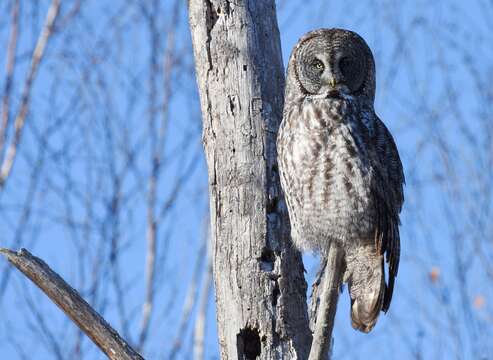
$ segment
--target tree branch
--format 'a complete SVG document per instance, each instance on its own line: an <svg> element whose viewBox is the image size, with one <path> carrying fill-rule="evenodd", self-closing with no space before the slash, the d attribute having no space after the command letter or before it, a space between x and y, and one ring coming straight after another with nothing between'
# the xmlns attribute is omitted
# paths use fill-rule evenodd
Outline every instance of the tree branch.
<svg viewBox="0 0 493 360"><path fill-rule="evenodd" d="M60 0L53 0L48 10L43 28L38 39L34 50L28 75L23 89L20 106L14 124L14 133L12 141L4 158L0 168L0 191L3 189L12 169L20 142L24 127L26 117L28 113L31 92L33 83L37 73L38 68L44 54L45 49L49 39L53 32L53 28L60 9Z"/></svg>
<svg viewBox="0 0 493 360"><path fill-rule="evenodd" d="M2 109L0 131L0 158L3 158L5 138L6 140L9 125L10 105L10 99L13 81L15 64L15 57L17 46L17 41L19 25L19 0L16 0L12 6L12 22L9 42L7 50L6 75L3 98L2 101Z"/></svg>
<svg viewBox="0 0 493 360"><path fill-rule="evenodd" d="M316 321L313 325L313 340L309 360L324 360L331 357L329 353L332 336L332 332L333 328L342 276L341 270L342 268L343 251L337 246L331 245L326 259L321 260L323 265L325 262L325 269L322 269L323 273L323 278L321 279L322 293L318 296L318 292L320 288L314 290L312 301L312 308L318 301L319 297L321 303L317 306L319 311L312 312L312 316L316 315Z"/></svg>
<svg viewBox="0 0 493 360"><path fill-rule="evenodd" d="M131 348L107 322L69 285L42 260L32 255L25 249L15 252L4 248L0 248L0 253L4 255L11 263L28 277L33 282L56 304L72 319L75 323L110 359L121 360L144 360L141 356Z"/></svg>
<svg viewBox="0 0 493 360"><path fill-rule="evenodd" d="M204 351L205 333L206 321L207 309L209 302L210 296L210 291L212 284L212 261L211 257L210 250L208 250L207 258L206 273L206 277L204 281L197 318L195 322L194 333L193 352L195 360L204 360Z"/></svg>

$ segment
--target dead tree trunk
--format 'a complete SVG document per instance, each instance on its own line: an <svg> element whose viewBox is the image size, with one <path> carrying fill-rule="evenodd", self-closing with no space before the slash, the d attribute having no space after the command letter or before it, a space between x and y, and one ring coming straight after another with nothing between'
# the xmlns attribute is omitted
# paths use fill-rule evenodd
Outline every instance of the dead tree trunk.
<svg viewBox="0 0 493 360"><path fill-rule="evenodd" d="M292 246L289 237L289 223L280 188L277 169L275 139L282 115L284 76L274 0L189 0L189 19L193 42L203 121L203 139L208 164L211 220L211 228L214 241L213 257L219 339L222 359L307 359L311 342L306 303L306 286L300 254Z"/></svg>

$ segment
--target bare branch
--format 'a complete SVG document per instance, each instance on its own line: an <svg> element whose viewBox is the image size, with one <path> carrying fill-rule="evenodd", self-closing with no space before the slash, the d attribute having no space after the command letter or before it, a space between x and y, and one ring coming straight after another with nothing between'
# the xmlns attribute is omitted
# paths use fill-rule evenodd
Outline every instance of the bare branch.
<svg viewBox="0 0 493 360"><path fill-rule="evenodd" d="M200 360L204 359L204 352L205 330L207 310L209 302L210 296L209 296L212 283L212 261L211 257L210 250L208 250L206 271L207 271L203 286L197 318L195 322L194 334L193 351L195 360Z"/></svg>
<svg viewBox="0 0 493 360"><path fill-rule="evenodd" d="M160 36L156 22L158 4L157 1L152 1L148 8L142 4L142 10L147 21L149 29L151 52L149 60L149 66L150 70L149 75L149 94L148 125L151 148L150 158L151 172L148 181L147 208L147 226L146 281L145 301L142 307L142 315L141 330L139 336L139 349L143 348L147 337L154 305L156 258L159 224L155 216L155 208L157 200L158 184L160 168L160 156L157 150L158 137L155 130L156 124L155 117L157 98L157 92L155 79L156 75L159 71L158 58Z"/></svg>
<svg viewBox="0 0 493 360"><path fill-rule="evenodd" d="M154 306L156 259L156 254L158 243L158 233L160 225L160 218L154 213L158 199L158 186L163 165L162 156L164 149L169 112L169 104L173 94L171 88L172 81L171 77L174 69L172 60L175 52L175 30L178 19L178 12L181 2L176 0L173 6L173 15L167 35L167 45L164 55L164 66L163 80L164 87L163 96L162 119L159 123L159 130L155 132L157 120L155 113L158 93L155 82L157 73L159 73L158 56L160 37L156 22L158 2L154 0L151 11L143 9L149 26L151 48L149 82L150 86L149 101L149 136L151 140L151 174L148 181L147 212L147 243L146 266L146 290L145 301L142 307L142 316L141 329L139 337L139 349L143 349L148 334ZM172 197L178 195L178 189L175 190Z"/></svg>
<svg viewBox="0 0 493 360"><path fill-rule="evenodd" d="M143 359L139 354L132 349L104 319L69 285L42 260L32 255L25 249L15 252L4 248L0 248L0 253L6 256L9 261L22 272L42 290L55 303L65 312L86 335L90 337L97 346L111 359L119 360L122 359Z"/></svg>
<svg viewBox="0 0 493 360"><path fill-rule="evenodd" d="M329 250L322 283L323 291L321 295L319 308L317 315L317 320L314 326L314 333L312 345L310 353L309 360L324 360L331 357L327 357L330 348L330 344L332 337L332 333L337 306L340 284L341 286L342 273L340 272L343 256L342 250L335 246L331 246Z"/></svg>
<svg viewBox="0 0 493 360"><path fill-rule="evenodd" d="M199 251L195 264L195 267L192 280L190 282L183 308L181 319L177 328L178 329L169 358L171 360L175 359L182 348L184 341L187 325L190 321L191 316L198 299L198 284L200 276L203 272L203 262L208 239L206 238L203 245Z"/></svg>
<svg viewBox="0 0 493 360"><path fill-rule="evenodd" d="M48 10L44 25L37 42L33 53L29 71L22 94L20 108L17 114L14 125L14 136L3 161L0 170L0 191L3 189L13 166L23 131L26 117L28 112L31 92L33 83L37 73L38 68L44 54L46 46L50 37L52 34L54 24L59 12L60 4L60 0L53 0Z"/></svg>
<svg viewBox="0 0 493 360"><path fill-rule="evenodd" d="M13 5L12 10L12 22L9 42L7 52L6 77L4 91L4 95L2 101L2 109L0 131L0 158L3 158L5 138L6 138L9 124L10 96L12 87L15 62L15 56L17 45L17 40L19 24L19 0L16 0Z"/></svg>

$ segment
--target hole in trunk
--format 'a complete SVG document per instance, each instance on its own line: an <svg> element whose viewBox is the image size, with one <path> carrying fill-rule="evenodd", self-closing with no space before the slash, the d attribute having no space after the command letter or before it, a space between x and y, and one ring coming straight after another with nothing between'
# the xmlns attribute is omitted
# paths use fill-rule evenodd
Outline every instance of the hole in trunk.
<svg viewBox="0 0 493 360"><path fill-rule="evenodd" d="M259 333L258 329L245 328L241 330L237 335L237 342L238 360L255 360L261 353L261 345Z"/></svg>
<svg viewBox="0 0 493 360"><path fill-rule="evenodd" d="M270 272L274 270L275 256L274 252L270 249L266 247L262 249L262 251L259 261L260 259L260 267L262 271Z"/></svg>
<svg viewBox="0 0 493 360"><path fill-rule="evenodd" d="M272 296L272 303L273 307L277 306L277 304L280 293L279 285L277 280L276 279L275 283Z"/></svg>

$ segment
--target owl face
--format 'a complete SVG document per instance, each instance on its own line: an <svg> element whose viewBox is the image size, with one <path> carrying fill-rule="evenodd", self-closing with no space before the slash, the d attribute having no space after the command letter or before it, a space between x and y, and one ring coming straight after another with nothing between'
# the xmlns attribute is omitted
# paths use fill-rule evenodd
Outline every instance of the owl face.
<svg viewBox="0 0 493 360"><path fill-rule="evenodd" d="M308 95L320 95L330 97L343 97L347 95L357 96L363 95L373 99L374 89L374 61L370 49L362 38L354 32L340 29L322 29L307 34L298 42L290 61L290 66L294 66L295 73L301 89Z"/></svg>

